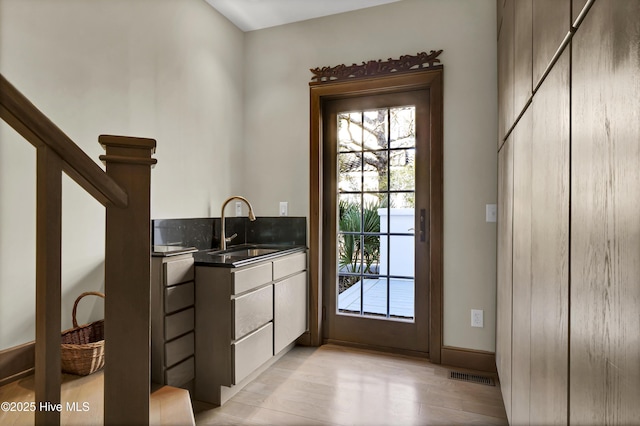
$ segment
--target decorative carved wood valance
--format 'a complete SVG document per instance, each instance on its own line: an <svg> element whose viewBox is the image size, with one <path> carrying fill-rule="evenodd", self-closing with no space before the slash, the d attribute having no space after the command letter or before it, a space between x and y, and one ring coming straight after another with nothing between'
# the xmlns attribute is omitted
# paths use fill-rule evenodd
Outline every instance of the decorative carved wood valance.
<svg viewBox="0 0 640 426"><path fill-rule="evenodd" d="M397 59L390 58L386 61L378 60L370 60L359 65L354 63L350 66L343 64L332 67L326 66L309 70L314 74L310 84L317 84L341 80L376 76L395 73L404 73L429 68L434 68L441 67L441 65L434 65L440 63L439 56L443 50L431 50L429 54L422 52L415 55L404 55Z"/></svg>

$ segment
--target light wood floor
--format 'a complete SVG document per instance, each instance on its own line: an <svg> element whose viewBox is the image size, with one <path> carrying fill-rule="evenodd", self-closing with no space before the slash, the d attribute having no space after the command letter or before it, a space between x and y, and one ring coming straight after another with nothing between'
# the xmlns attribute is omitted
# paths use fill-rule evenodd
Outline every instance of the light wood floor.
<svg viewBox="0 0 640 426"><path fill-rule="evenodd" d="M432 364L425 360L329 345L318 348L296 347L221 407L216 408L195 401L196 425L365 425L370 426L403 425L506 425L507 421L499 388L449 379L447 367Z"/></svg>
<svg viewBox="0 0 640 426"><path fill-rule="evenodd" d="M61 389L62 408L60 418L61 425L79 425L84 426L103 425L103 395L104 377L103 370L90 375L82 377L64 374ZM194 425L192 408L187 390L165 386L156 389L151 393L150 402L150 425L183 426ZM34 382L34 375L0 386L0 402L27 403L35 401ZM7 410L3 407L0 411L0 426L28 426L34 424L34 414L32 409L21 411L12 411L17 408L14 404L13 409Z"/></svg>

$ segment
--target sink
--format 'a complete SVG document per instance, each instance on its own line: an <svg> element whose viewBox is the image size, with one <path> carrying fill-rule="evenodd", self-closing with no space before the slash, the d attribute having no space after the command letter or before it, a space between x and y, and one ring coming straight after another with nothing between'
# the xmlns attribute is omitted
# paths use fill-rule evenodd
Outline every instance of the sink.
<svg viewBox="0 0 640 426"><path fill-rule="evenodd" d="M235 266L239 266L243 264L274 255L278 255L285 252L287 252L292 248L289 246L267 246L245 245L237 245L239 246L229 248L225 250L216 250L208 252L210 259L217 263L228 264Z"/></svg>
<svg viewBox="0 0 640 426"><path fill-rule="evenodd" d="M280 249L270 248L247 248L245 249L241 249L237 250L227 251L225 253L221 253L222 255L230 257L242 257L244 258L260 256L273 253L280 251Z"/></svg>

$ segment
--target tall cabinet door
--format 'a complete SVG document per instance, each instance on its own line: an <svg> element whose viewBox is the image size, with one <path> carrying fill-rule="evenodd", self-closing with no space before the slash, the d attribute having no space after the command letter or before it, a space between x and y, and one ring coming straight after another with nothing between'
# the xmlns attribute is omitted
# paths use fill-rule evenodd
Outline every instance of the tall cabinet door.
<svg viewBox="0 0 640 426"><path fill-rule="evenodd" d="M617 0L608 2L596 1L573 39L572 94L572 204L571 278L570 415L571 424L637 424L640 420L640 110L640 31L638 24L640 2L633 0Z"/></svg>
<svg viewBox="0 0 640 426"><path fill-rule="evenodd" d="M531 377L530 412L535 414L535 424L565 424L567 419L568 295L569 203L569 187L570 97L569 82L570 52L566 49L534 97L532 105L533 121L531 219L531 358L530 369Z"/></svg>
<svg viewBox="0 0 640 426"><path fill-rule="evenodd" d="M512 219L513 197L513 165L512 140L508 139L504 144L498 154L498 252L497 299L496 362L501 384L501 388L507 416L511 418L511 344L512 322Z"/></svg>
<svg viewBox="0 0 640 426"><path fill-rule="evenodd" d="M512 135L514 143L513 152L514 163L513 192L513 280L512 292L513 308L512 357L512 370L511 387L512 393L510 422L515 425L530 424L529 402L530 398L531 306L531 247L532 235L531 230L532 204L531 200L532 188L532 109L529 108L519 122Z"/></svg>

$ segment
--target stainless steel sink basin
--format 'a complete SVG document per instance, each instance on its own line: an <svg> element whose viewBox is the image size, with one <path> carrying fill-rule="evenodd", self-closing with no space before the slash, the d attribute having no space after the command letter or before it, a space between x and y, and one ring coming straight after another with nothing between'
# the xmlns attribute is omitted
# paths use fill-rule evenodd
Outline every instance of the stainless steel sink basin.
<svg viewBox="0 0 640 426"><path fill-rule="evenodd" d="M213 262L218 263L236 266L244 265L258 259L269 258L272 256L277 256L282 253L290 251L291 247L283 246L238 245L240 246L228 248L227 250L221 250L211 251L207 253Z"/></svg>
<svg viewBox="0 0 640 426"><path fill-rule="evenodd" d="M248 248L246 249L242 249L238 250L228 251L224 254L225 256L236 257L250 257L261 256L267 254L275 253L281 249L267 248Z"/></svg>

